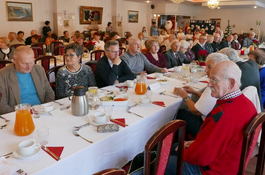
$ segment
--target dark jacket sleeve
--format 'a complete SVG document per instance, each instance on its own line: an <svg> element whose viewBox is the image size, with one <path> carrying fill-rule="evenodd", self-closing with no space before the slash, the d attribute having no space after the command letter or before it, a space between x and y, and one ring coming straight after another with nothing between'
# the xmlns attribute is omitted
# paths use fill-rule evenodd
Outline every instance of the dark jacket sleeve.
<svg viewBox="0 0 265 175"><path fill-rule="evenodd" d="M119 75L119 79L118 77L119 82L123 82L127 80L132 80L136 77L134 75L125 62L124 63L123 59L119 66L119 72L120 70Z"/></svg>

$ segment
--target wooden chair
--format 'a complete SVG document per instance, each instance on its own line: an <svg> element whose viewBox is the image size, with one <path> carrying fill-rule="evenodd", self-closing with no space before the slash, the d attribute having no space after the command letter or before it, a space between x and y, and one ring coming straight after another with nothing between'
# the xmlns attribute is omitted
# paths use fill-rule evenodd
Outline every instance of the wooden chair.
<svg viewBox="0 0 265 175"><path fill-rule="evenodd" d="M126 175L125 171L121 169L115 168L111 168L113 169L108 169L98 172L92 175Z"/></svg>
<svg viewBox="0 0 265 175"><path fill-rule="evenodd" d="M54 55L63 55L64 53L65 46L63 45L59 45L61 46L56 46L55 48Z"/></svg>
<svg viewBox="0 0 265 175"><path fill-rule="evenodd" d="M241 155L239 169L238 175L243 175L245 174L245 170L251 157L253 151L255 147L261 129L262 127L262 131L265 131L265 123L264 125L265 119L265 112L261 112L263 113L258 114L250 123L244 133L243 138L242 150ZM258 159L256 165L256 170L255 175L262 175L264 170L264 166L265 146L265 132L262 132L260 145L259 148L258 155Z"/></svg>
<svg viewBox="0 0 265 175"><path fill-rule="evenodd" d="M145 146L144 159L144 174L149 175L150 173L151 152L153 148L157 145L157 155L155 165L153 172L153 174L157 175L164 174L166 169L167 163L169 158L172 145L174 138L175 132L178 131L178 140L177 171L177 175L181 175L182 173L183 160L184 142L185 136L186 122L182 120L174 120L166 124L155 133L149 140L146 144Z"/></svg>
<svg viewBox="0 0 265 175"><path fill-rule="evenodd" d="M7 64L10 64L14 62L7 60L0 60L0 69L4 68L4 66L5 68Z"/></svg>
<svg viewBox="0 0 265 175"><path fill-rule="evenodd" d="M39 47L31 47L31 49L32 49L34 53L34 57L35 59L42 55L43 55L43 49Z"/></svg>
<svg viewBox="0 0 265 175"><path fill-rule="evenodd" d="M41 62L41 66L46 70L44 71L47 71L51 68L50 63L52 59L54 62L54 68L56 65L56 57L52 56L44 56L40 57L36 59L35 60L35 64L37 64L39 60Z"/></svg>
<svg viewBox="0 0 265 175"><path fill-rule="evenodd" d="M103 56L101 56L103 52L105 56L105 54L104 50L94 50L96 51L92 51L90 54L91 61L93 57L94 59L95 57L96 62L97 61Z"/></svg>
<svg viewBox="0 0 265 175"><path fill-rule="evenodd" d="M119 50L119 56L123 54L125 51L126 53L126 49L124 47L120 47Z"/></svg>
<svg viewBox="0 0 265 175"><path fill-rule="evenodd" d="M13 45L10 46L16 48L18 47L21 46L26 46L23 44L15 44Z"/></svg>
<svg viewBox="0 0 265 175"><path fill-rule="evenodd" d="M55 49L57 46L61 46L64 44L62 42L56 41L54 42L52 42L49 47L52 54L55 54Z"/></svg>
<svg viewBox="0 0 265 175"><path fill-rule="evenodd" d="M95 75L96 66L98 61L91 61L84 64L87 65L91 68L94 75Z"/></svg>
<svg viewBox="0 0 265 175"><path fill-rule="evenodd" d="M160 47L160 48L158 52L161 53L165 51L166 51L166 47L167 46L163 45L161 46Z"/></svg>
<svg viewBox="0 0 265 175"><path fill-rule="evenodd" d="M48 47L47 46L44 42L39 42L37 43L32 45L31 47L37 47L42 48L42 53L39 55L45 55L46 51L44 50Z"/></svg>
<svg viewBox="0 0 265 175"><path fill-rule="evenodd" d="M58 70L62 67L64 66L62 65L60 66L56 66L52 68L47 71L46 70L46 75L51 87L56 95L56 78ZM54 78L55 82L51 82L50 80L50 76L54 76Z"/></svg>

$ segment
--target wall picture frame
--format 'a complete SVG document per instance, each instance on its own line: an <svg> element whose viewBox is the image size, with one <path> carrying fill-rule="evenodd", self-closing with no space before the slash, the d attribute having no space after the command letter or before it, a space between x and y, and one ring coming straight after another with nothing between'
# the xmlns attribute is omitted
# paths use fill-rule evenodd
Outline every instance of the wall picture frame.
<svg viewBox="0 0 265 175"><path fill-rule="evenodd" d="M32 7L32 3L22 2L20 2L6 1L6 7L7 17L7 21L33 21L33 14Z"/></svg>
<svg viewBox="0 0 265 175"><path fill-rule="evenodd" d="M70 21L68 20L64 20L64 27L70 27Z"/></svg>
<svg viewBox="0 0 265 175"><path fill-rule="evenodd" d="M131 23L138 23L139 13L139 11L135 11L129 10L128 13L128 22Z"/></svg>
<svg viewBox="0 0 265 175"><path fill-rule="evenodd" d="M102 7L95 7L85 6L81 6L80 9L80 24L91 24L91 22L97 22L97 24L101 24L102 23L103 9Z"/></svg>

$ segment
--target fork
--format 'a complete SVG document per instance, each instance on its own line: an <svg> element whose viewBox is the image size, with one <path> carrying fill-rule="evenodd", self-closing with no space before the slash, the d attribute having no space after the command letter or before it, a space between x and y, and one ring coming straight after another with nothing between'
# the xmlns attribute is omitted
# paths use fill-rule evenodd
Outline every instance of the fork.
<svg viewBox="0 0 265 175"><path fill-rule="evenodd" d="M170 96L171 97L178 98L178 97L173 95L167 94L165 94L165 90L164 92L161 92L158 94L163 95Z"/></svg>
<svg viewBox="0 0 265 175"><path fill-rule="evenodd" d="M9 122L11 121L1 116L0 117L0 118L5 120L5 122Z"/></svg>
<svg viewBox="0 0 265 175"><path fill-rule="evenodd" d="M89 142L89 143L93 143L93 141L87 139L78 134L75 130L72 130L72 132L76 137L80 137L85 140Z"/></svg>
<svg viewBox="0 0 265 175"><path fill-rule="evenodd" d="M133 114L139 117L143 118L144 117L136 113L129 111L131 107L129 105L126 110L128 113Z"/></svg>
<svg viewBox="0 0 265 175"><path fill-rule="evenodd" d="M7 124L0 126L0 129L4 129L7 125Z"/></svg>
<svg viewBox="0 0 265 175"><path fill-rule="evenodd" d="M63 106L64 104L65 103L61 103L57 101L52 101L55 103L60 104L58 105Z"/></svg>
<svg viewBox="0 0 265 175"><path fill-rule="evenodd" d="M87 123L79 126L74 126L74 130L77 131L86 126L89 126L90 124L91 123Z"/></svg>

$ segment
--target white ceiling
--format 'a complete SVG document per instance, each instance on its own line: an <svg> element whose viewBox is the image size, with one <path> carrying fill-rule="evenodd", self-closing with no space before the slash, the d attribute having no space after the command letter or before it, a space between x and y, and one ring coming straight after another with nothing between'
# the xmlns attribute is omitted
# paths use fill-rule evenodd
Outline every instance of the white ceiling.
<svg viewBox="0 0 265 175"><path fill-rule="evenodd" d="M255 6L265 8L265 0L218 0L219 2L219 6L222 7L242 7ZM209 0L186 0L186 1L182 3L184 4L196 6L207 6L207 1ZM149 4L164 3L172 3L171 0L148 0L150 1ZM147 0L124 0L126 1L130 1L143 3L147 3Z"/></svg>

